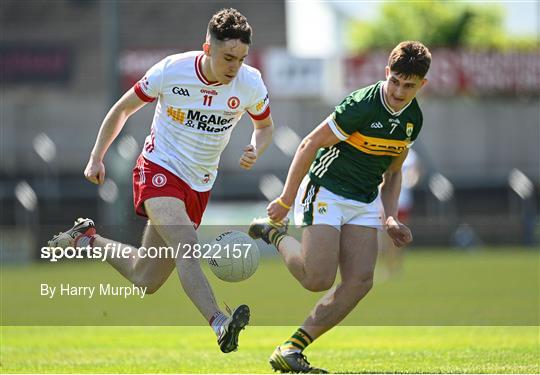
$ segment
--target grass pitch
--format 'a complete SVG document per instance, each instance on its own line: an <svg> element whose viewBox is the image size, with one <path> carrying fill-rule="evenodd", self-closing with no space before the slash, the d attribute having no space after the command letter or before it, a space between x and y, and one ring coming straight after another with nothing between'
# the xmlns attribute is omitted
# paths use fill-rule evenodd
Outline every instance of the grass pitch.
<svg viewBox="0 0 540 375"><path fill-rule="evenodd" d="M2 267L2 316L0 369L2 373L267 373L271 371L267 361L274 347L286 339L302 321L320 295L302 291L277 258L263 259L259 270L251 280L237 284L222 283L209 276L219 299L233 305L243 301L252 307L252 324L242 333L239 352L224 355L220 352L213 333L205 324L180 289L177 276L173 275L157 294L142 299L134 298L102 297L89 300L83 297L46 298L39 295L39 283L69 282L82 284L104 282L127 285L107 264L91 262L74 262ZM412 252L407 255L402 275L383 281L379 280L371 293L359 305L341 326L324 335L306 350L306 355L313 364L334 372L363 373L540 373L539 286L539 253L512 248L472 253L432 251ZM137 326L116 326L123 323Z"/></svg>
<svg viewBox="0 0 540 375"><path fill-rule="evenodd" d="M225 355L219 351L213 334L208 327L4 327L2 331L2 373L267 373L271 371L267 361L272 349L292 332L295 327L248 327L242 334L239 351ZM322 337L306 350L309 359L314 365L323 367L333 372L380 373L538 373L540 369L538 361L539 356L538 327L339 327Z"/></svg>

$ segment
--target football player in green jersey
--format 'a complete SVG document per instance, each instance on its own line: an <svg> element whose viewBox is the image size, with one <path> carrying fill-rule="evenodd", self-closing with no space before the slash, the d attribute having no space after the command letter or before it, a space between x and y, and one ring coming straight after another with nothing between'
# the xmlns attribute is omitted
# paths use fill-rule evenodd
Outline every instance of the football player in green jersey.
<svg viewBox="0 0 540 375"><path fill-rule="evenodd" d="M399 44L391 52L385 71L387 79L354 92L344 99L332 114L303 139L293 159L282 194L267 206L268 219L255 219L250 226L250 235L275 245L293 276L308 290L317 292L330 290L317 304L302 325L292 336L276 349L270 358L270 363L274 370L285 372L326 372L308 364L303 351L310 343L344 319L372 287L377 251L377 230L383 227L397 247L403 247L412 241L411 231L397 219L397 205L401 183L401 167L422 126L422 114L415 96L427 82L425 78L431 62L431 53L421 42L407 41ZM287 233L287 215L293 203L295 223L304 226L301 243ZM333 286L339 268L342 281ZM377 189L381 182L380 197ZM384 218L381 218L381 203Z"/></svg>

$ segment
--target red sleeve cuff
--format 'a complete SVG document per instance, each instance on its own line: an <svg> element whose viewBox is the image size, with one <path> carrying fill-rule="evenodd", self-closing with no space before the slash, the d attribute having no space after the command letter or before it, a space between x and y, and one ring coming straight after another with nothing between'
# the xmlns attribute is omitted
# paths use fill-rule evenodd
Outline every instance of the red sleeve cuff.
<svg viewBox="0 0 540 375"><path fill-rule="evenodd" d="M258 115L255 115L251 114L248 110L248 113L252 119L258 121L266 119L270 114L270 106L268 105L264 112Z"/></svg>
<svg viewBox="0 0 540 375"><path fill-rule="evenodd" d="M137 82L134 86L134 90L136 94L142 101L147 102L149 103L154 101L155 99L145 94L141 87L139 82Z"/></svg>

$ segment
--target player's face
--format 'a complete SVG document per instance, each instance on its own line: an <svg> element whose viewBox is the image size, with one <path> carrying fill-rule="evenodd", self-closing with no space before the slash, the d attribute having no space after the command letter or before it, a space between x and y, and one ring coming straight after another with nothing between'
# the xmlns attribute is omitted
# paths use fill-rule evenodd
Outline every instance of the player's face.
<svg viewBox="0 0 540 375"><path fill-rule="evenodd" d="M246 44L237 39L222 41L209 45L207 56L208 56L210 63L210 68L215 80L216 80L223 84L228 84L235 78L247 55L249 50L249 45Z"/></svg>
<svg viewBox="0 0 540 375"><path fill-rule="evenodd" d="M417 93L428 80L414 76L405 78L394 72L393 73L387 65L386 70L385 98L387 102L393 110L398 111L400 110L413 100Z"/></svg>

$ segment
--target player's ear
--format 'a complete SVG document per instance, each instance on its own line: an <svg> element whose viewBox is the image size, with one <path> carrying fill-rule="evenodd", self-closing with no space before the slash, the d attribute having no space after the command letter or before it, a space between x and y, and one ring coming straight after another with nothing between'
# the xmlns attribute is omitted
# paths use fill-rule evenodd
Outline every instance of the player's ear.
<svg viewBox="0 0 540 375"><path fill-rule="evenodd" d="M424 87L427 83L429 81L425 78L423 79L422 80L420 86L420 88Z"/></svg>
<svg viewBox="0 0 540 375"><path fill-rule="evenodd" d="M210 56L210 50L211 52L210 44L206 42L202 45L203 49L203 50L206 56Z"/></svg>
<svg viewBox="0 0 540 375"><path fill-rule="evenodd" d="M385 78L388 79L390 75L390 68L391 67L387 66L385 68Z"/></svg>

